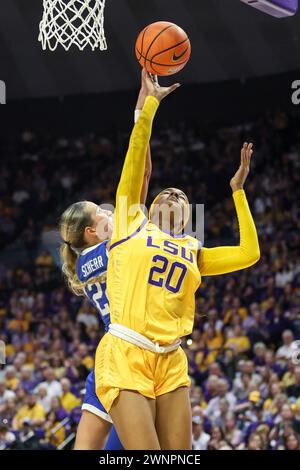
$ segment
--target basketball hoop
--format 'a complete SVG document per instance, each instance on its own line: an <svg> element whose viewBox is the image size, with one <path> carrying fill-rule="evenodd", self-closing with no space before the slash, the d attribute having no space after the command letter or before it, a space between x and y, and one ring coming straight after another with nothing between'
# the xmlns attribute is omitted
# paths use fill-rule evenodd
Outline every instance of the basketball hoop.
<svg viewBox="0 0 300 470"><path fill-rule="evenodd" d="M58 44L62 45L67 52L73 44L82 51L85 47L90 46L92 50L100 49L101 51L107 49L104 28L104 18L105 0L43 0L43 5L44 11L40 26L39 40L42 44L43 51L47 49L53 51L57 48Z"/></svg>

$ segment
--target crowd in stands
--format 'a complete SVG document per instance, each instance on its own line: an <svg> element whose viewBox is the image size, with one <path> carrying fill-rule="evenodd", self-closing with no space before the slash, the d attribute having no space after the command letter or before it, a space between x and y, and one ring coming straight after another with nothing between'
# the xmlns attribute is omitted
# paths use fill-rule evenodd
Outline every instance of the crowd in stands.
<svg viewBox="0 0 300 470"><path fill-rule="evenodd" d="M300 180L300 118L278 112L239 126L206 129L196 124L179 123L177 128L156 128L152 139L153 171L149 196L149 201L164 187L177 186L185 190L192 203L205 203L205 246L237 243L238 228L228 182L239 164L240 147L244 140L254 140L255 152L246 191L258 229L262 257L257 265L244 271L217 277L204 278L197 294L194 332L182 341L189 360L189 371L192 382L191 392L193 447L198 450L211 449L277 449L300 450L300 343L300 251L299 218ZM78 137L55 137L48 134L37 135L27 129L18 139L6 137L0 142L0 339L6 343L6 364L0 367L0 448L58 449L76 431L84 389L85 378L93 366L95 349L104 331L96 312L86 299L72 295L65 284L52 252L41 245L41 235L56 228L57 217L68 204L78 200L113 203L116 188L128 139L128 133L115 132L105 137L96 134ZM13 256L15 245L26 252L26 258L20 261ZM10 260L1 261L9 248Z"/></svg>

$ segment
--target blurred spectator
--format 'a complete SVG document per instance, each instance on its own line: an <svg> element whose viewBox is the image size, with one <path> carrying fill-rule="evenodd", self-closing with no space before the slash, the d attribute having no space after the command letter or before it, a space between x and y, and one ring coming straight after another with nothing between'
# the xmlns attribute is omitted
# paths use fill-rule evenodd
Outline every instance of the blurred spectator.
<svg viewBox="0 0 300 470"><path fill-rule="evenodd" d="M55 448L61 444L64 440L66 436L65 430L64 426L61 426L59 421L57 419L55 412L50 412L47 417L47 420L45 424L45 432L46 430L45 437L46 441Z"/></svg>
<svg viewBox="0 0 300 470"><path fill-rule="evenodd" d="M287 369L282 378L282 381L281 381L284 388L286 388L290 386L295 384L295 379L294 368L295 366L291 358L287 362Z"/></svg>
<svg viewBox="0 0 300 470"><path fill-rule="evenodd" d="M42 426L45 420L46 413L44 409L37 401L38 398L36 394L32 393L33 394L27 396L24 404L19 409L13 419L12 425L14 429L22 429L24 422L29 422L32 427Z"/></svg>
<svg viewBox="0 0 300 470"><path fill-rule="evenodd" d="M79 323L83 323L86 327L88 329L92 327L97 328L99 328L99 322L97 317L94 313L94 311L88 299L85 299L82 304L82 306L78 313L77 318L77 322Z"/></svg>
<svg viewBox="0 0 300 470"><path fill-rule="evenodd" d="M249 437L248 443L247 450L263 450L264 448L264 443L262 438L260 434L256 432L254 433L252 433Z"/></svg>
<svg viewBox="0 0 300 470"><path fill-rule="evenodd" d="M250 348L250 342L248 338L245 334L240 325L236 325L233 329L227 329L226 334L225 348L231 349L233 350L235 354L239 354L246 353Z"/></svg>
<svg viewBox="0 0 300 470"><path fill-rule="evenodd" d="M1 406L0 411L0 423L7 424L11 429L12 427L12 422L14 417L16 413L16 408L17 404L15 398L10 398L5 401L5 403Z"/></svg>
<svg viewBox="0 0 300 470"><path fill-rule="evenodd" d="M224 428L224 433L226 437L226 439L232 448L237 448L240 443L241 443L243 439L243 435L241 430L238 429L237 425L237 421L234 414L229 412L226 416Z"/></svg>
<svg viewBox="0 0 300 470"><path fill-rule="evenodd" d="M192 429L193 439L192 444L193 450L207 450L208 444L210 440L210 436L209 434L204 432L203 428L203 424L200 417L196 415L192 417Z"/></svg>
<svg viewBox="0 0 300 470"><path fill-rule="evenodd" d="M11 398L15 398L15 393L7 387L6 383L4 380L0 380L0 409L1 411L1 406L4 405L7 400Z"/></svg>
<svg viewBox="0 0 300 470"><path fill-rule="evenodd" d="M222 431L221 427L215 426L213 426L211 432L211 438L208 445L208 450L220 450L221 447L227 444L225 440L224 432Z"/></svg>
<svg viewBox="0 0 300 470"><path fill-rule="evenodd" d="M66 410L63 406L60 398L58 397L53 397L51 400L50 408L50 412L48 413L54 413L55 419L57 422L61 421L68 416L68 414Z"/></svg>
<svg viewBox="0 0 300 470"><path fill-rule="evenodd" d="M228 382L224 379L218 379L217 386L217 396L211 399L208 404L207 408L205 410L205 415L211 419L215 419L220 416L222 410L220 407L220 402L222 402L222 399L225 399L228 405L228 411L233 411L234 407L236 403L236 397L229 390Z"/></svg>
<svg viewBox="0 0 300 470"><path fill-rule="evenodd" d="M41 383L42 386L46 386L47 388L48 396L51 398L59 396L63 395L62 394L62 388L60 382L56 380L54 371L52 368L48 368L44 370L44 374L45 381Z"/></svg>
<svg viewBox="0 0 300 470"><path fill-rule="evenodd" d="M20 386L26 390L26 392L30 392L34 389L36 385L36 381L34 380L32 380L32 369L28 366L24 365L26 366L22 366L21 370L20 379L18 386Z"/></svg>
<svg viewBox="0 0 300 470"><path fill-rule="evenodd" d="M295 350L295 348L293 344L294 338L293 332L289 330L285 330L282 335L282 340L283 344L277 351L276 355L278 359L290 359L292 356Z"/></svg>
<svg viewBox="0 0 300 470"><path fill-rule="evenodd" d="M74 408L80 405L80 400L72 393L71 392L71 384L70 380L66 378L62 378L61 380L62 392L61 401L62 405L64 408L68 413Z"/></svg>
<svg viewBox="0 0 300 470"><path fill-rule="evenodd" d="M8 426L0 423L0 450L8 449L12 447L13 443L16 441L16 438L13 432L9 431L9 430Z"/></svg>
<svg viewBox="0 0 300 470"><path fill-rule="evenodd" d="M38 399L38 403L42 406L46 413L47 413L50 411L51 405L51 398L49 395L48 391L48 387L46 383L43 383L39 384L36 390L37 391Z"/></svg>
<svg viewBox="0 0 300 470"><path fill-rule="evenodd" d="M285 444L284 448L287 450L300 450L300 436L295 433L291 433L285 437L284 442L285 440Z"/></svg>
<svg viewBox="0 0 300 470"><path fill-rule="evenodd" d="M300 396L300 366L298 366L294 368L293 377L293 381L294 383L288 386L286 389L287 394L289 397L293 397L294 399L298 399Z"/></svg>
<svg viewBox="0 0 300 470"><path fill-rule="evenodd" d="M10 366L6 367L5 377L6 379L6 386L12 390L16 390L17 387L19 383L19 379L16 375L16 370L14 366Z"/></svg>

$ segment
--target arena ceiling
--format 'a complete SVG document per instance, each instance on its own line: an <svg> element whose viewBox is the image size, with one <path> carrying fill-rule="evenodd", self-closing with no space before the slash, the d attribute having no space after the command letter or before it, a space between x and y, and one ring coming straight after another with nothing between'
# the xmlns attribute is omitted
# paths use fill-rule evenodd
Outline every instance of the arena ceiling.
<svg viewBox="0 0 300 470"><path fill-rule="evenodd" d="M135 40L138 33L145 25L158 20L168 20L180 24L190 35L193 49L191 62L182 75L182 80L186 83L194 83L246 78L271 74L300 69L300 13L294 17L282 20L274 19L243 4L237 0L107 0L105 19L106 34L109 47L107 52L81 52L74 50L67 52L61 49L54 52L44 52L37 40L39 23L42 13L42 0L0 0L0 80L6 81L8 98L21 98L51 96L63 96L68 94L89 93L131 89L136 87L139 68L133 52Z"/></svg>

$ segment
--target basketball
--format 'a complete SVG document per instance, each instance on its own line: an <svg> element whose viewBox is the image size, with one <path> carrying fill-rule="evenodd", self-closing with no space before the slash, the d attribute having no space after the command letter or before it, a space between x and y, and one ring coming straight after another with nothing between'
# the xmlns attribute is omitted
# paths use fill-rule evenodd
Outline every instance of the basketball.
<svg viewBox="0 0 300 470"><path fill-rule="evenodd" d="M175 24L163 21L159 21L151 24L144 28L139 35L136 44L136 55L138 60L142 67L146 69L150 73L162 76L172 75L183 69L189 60L191 53L191 45L188 37L184 30Z"/></svg>

